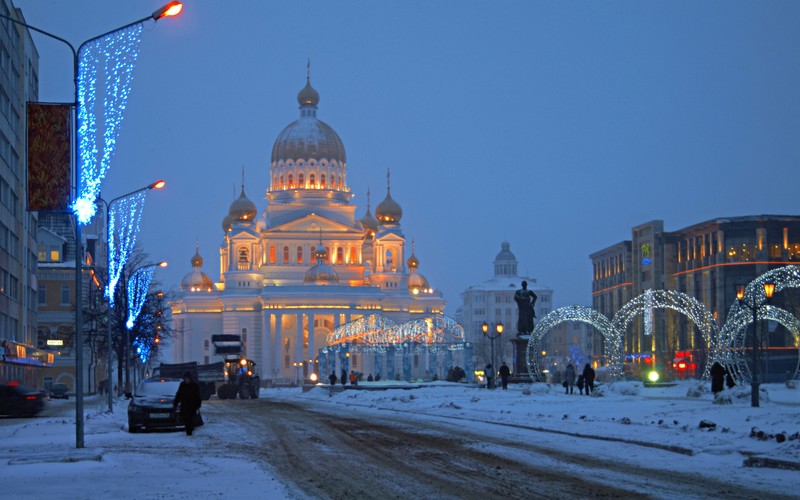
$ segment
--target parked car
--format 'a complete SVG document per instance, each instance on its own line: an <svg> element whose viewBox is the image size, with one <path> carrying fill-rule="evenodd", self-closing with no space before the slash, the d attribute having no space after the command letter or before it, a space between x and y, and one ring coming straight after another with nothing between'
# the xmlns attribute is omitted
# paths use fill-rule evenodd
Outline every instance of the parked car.
<svg viewBox="0 0 800 500"><path fill-rule="evenodd" d="M68 388L65 384L61 383L57 383L52 385L49 395L50 399L69 399Z"/></svg>
<svg viewBox="0 0 800 500"><path fill-rule="evenodd" d="M185 427L180 421L179 414L173 406L174 398L182 379L172 378L152 378L141 381L133 393L129 394L130 400L128 408L128 431L133 433L145 430L164 429L177 429Z"/></svg>
<svg viewBox="0 0 800 500"><path fill-rule="evenodd" d="M38 415L44 407L44 399L45 395L43 392L29 388L18 383L10 383L7 385L0 385L0 415L4 416L21 417L32 417Z"/></svg>

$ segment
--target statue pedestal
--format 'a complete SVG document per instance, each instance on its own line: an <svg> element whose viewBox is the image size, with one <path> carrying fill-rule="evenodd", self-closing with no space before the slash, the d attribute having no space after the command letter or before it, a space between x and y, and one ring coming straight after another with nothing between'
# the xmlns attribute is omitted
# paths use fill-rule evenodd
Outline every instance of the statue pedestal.
<svg viewBox="0 0 800 500"><path fill-rule="evenodd" d="M527 348L530 335L519 335L509 341L514 345L514 358L512 372L509 382L514 383L531 383L532 381L529 374L527 359Z"/></svg>

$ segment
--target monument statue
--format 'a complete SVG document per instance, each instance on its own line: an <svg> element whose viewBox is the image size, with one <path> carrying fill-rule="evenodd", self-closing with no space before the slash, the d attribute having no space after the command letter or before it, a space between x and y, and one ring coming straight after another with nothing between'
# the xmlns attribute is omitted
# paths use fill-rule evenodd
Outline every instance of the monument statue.
<svg viewBox="0 0 800 500"><path fill-rule="evenodd" d="M514 299L518 306L518 314L517 335L530 334L534 331L534 322L535 314L534 307L537 297L535 293L527 289L527 282L522 280L522 289L515 291Z"/></svg>

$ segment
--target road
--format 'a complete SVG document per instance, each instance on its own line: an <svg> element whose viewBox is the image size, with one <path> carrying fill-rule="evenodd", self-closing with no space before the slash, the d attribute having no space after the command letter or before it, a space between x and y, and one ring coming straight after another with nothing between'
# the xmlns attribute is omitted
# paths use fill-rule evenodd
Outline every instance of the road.
<svg viewBox="0 0 800 500"><path fill-rule="evenodd" d="M335 499L450 498L483 500L493 497L518 498L666 498L675 496L689 498L781 498L772 493L744 488L720 478L666 471L655 463L650 467L626 461L624 457L635 454L636 445L613 442L607 455L621 458L599 460L590 453L575 453L575 436L548 435L545 444L540 432L486 424L486 431L474 425L466 427L457 421L389 411L377 419L365 420L354 414L344 414L341 408L319 402L299 403L261 399L253 401L208 401L202 409L211 424L206 429L219 428L223 422L235 422L239 428L247 429L248 439L237 444L237 449L277 473L292 489L312 498ZM663 450L663 461L681 460L681 455ZM570 440L571 446L553 446L559 439ZM596 441L586 449L598 450ZM218 439L227 439L223 430Z"/></svg>

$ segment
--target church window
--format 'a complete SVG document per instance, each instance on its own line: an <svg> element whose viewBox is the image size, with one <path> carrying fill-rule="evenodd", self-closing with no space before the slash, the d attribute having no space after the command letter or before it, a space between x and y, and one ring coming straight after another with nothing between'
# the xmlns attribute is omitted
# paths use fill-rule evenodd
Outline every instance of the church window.
<svg viewBox="0 0 800 500"><path fill-rule="evenodd" d="M288 264L289 262L289 248L288 246L284 246L283 251L283 264Z"/></svg>
<svg viewBox="0 0 800 500"><path fill-rule="evenodd" d="M298 186L299 188L303 188L305 187L304 180L304 175L305 174L301 173L299 174L298 175Z"/></svg>
<svg viewBox="0 0 800 500"><path fill-rule="evenodd" d="M386 261L385 268L390 271L395 271L394 260L394 254L392 250L387 250L385 255Z"/></svg>
<svg viewBox="0 0 800 500"><path fill-rule="evenodd" d="M273 246L270 246L269 253L269 263L271 264L275 264L276 260L276 248L273 244Z"/></svg>
<svg viewBox="0 0 800 500"><path fill-rule="evenodd" d="M342 247L338 247L337 250L336 259L336 263L338 264L342 264L343 262L344 250Z"/></svg>
<svg viewBox="0 0 800 500"><path fill-rule="evenodd" d="M311 263L316 263L316 259L315 255L316 251L316 246L311 245L310 254L312 257L313 262Z"/></svg>
<svg viewBox="0 0 800 500"><path fill-rule="evenodd" d="M326 177L325 173L322 173L320 182L321 186L323 189L327 187L326 184Z"/></svg>
<svg viewBox="0 0 800 500"><path fill-rule="evenodd" d="M279 188L283 189L287 188L286 187L284 183L284 179L282 174L280 177L279 184Z"/></svg>
<svg viewBox="0 0 800 500"><path fill-rule="evenodd" d="M296 253L297 258L297 262L298 264L302 264L303 262L303 250L302 246L297 246L297 255Z"/></svg>
<svg viewBox="0 0 800 500"><path fill-rule="evenodd" d="M288 176L288 185L289 189L293 189L295 187L294 185L293 176L294 175L290 174Z"/></svg>
<svg viewBox="0 0 800 500"><path fill-rule="evenodd" d="M309 174L309 187L313 189L317 187L315 184L316 179L314 173L310 173L312 174Z"/></svg>
<svg viewBox="0 0 800 500"><path fill-rule="evenodd" d="M330 248L326 246L325 249L327 256L328 254L328 259L326 263L330 261L331 259L331 255Z"/></svg>
<svg viewBox="0 0 800 500"><path fill-rule="evenodd" d="M240 247L239 252L239 262L242 263L247 263L249 262L248 257L248 252L246 248L247 247Z"/></svg>
<svg viewBox="0 0 800 500"><path fill-rule="evenodd" d="M357 252L355 247L351 247L349 250L349 255L348 262L349 264L353 264L357 263Z"/></svg>

